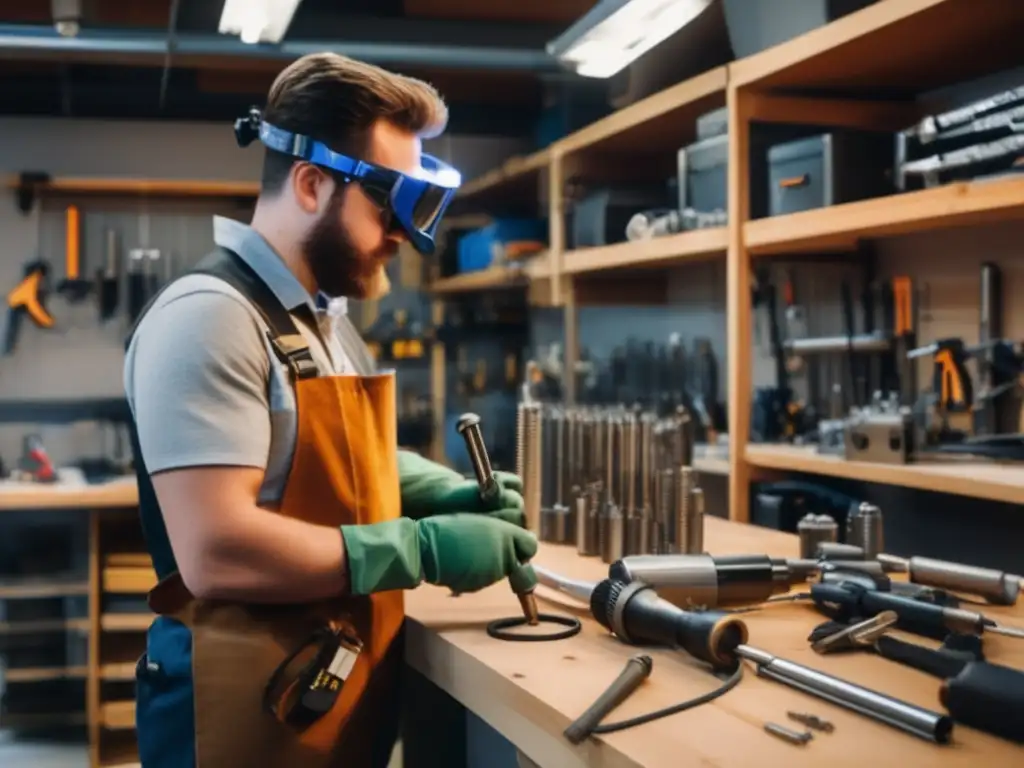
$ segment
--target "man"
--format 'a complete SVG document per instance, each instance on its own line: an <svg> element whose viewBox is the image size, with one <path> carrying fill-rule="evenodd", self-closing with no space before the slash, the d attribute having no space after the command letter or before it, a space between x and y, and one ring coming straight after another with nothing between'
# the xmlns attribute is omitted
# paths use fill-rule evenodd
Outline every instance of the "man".
<svg viewBox="0 0 1024 768"><path fill-rule="evenodd" d="M152 302L129 339L124 381L132 409L142 524L160 583L149 597L157 616L137 671L137 727L143 768L385 765L394 739L396 636L403 620L403 591L426 581L459 592L472 592L507 577L530 583L536 542L522 526L521 483L508 474L496 509L481 510L475 483L446 468L396 448L394 375L375 372L371 358L345 315L343 297L374 298L388 289L384 270L403 240L428 253L441 215L458 182L455 172L421 152L421 138L439 134L447 122L447 108L429 85L336 55L318 54L298 60L282 72L270 90L265 110L240 121L235 129L242 145L258 137L267 147L261 191L250 226L218 217L214 223L216 249L191 273L175 281Z"/></svg>

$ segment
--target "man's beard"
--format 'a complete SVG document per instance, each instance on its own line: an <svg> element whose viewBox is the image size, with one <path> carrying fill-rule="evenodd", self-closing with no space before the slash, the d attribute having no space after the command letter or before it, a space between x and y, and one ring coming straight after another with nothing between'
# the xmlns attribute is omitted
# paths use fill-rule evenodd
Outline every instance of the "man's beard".
<svg viewBox="0 0 1024 768"><path fill-rule="evenodd" d="M369 256L358 253L340 219L341 195L335 195L325 213L312 228L303 244L303 249L319 291L331 297L348 297L358 299L378 299L389 291L390 285L380 253ZM387 246L393 246L388 240Z"/></svg>

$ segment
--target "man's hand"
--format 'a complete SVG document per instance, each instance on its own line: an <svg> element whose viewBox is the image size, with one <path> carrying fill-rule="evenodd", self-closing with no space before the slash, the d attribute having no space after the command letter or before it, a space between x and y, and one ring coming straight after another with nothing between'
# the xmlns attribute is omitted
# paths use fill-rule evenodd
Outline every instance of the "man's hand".
<svg viewBox="0 0 1024 768"><path fill-rule="evenodd" d="M368 525L344 526L340 529L344 538L352 594L365 594L383 591L414 588L422 581L449 588L460 593L477 591L514 574L521 579L524 572L529 576L533 571L522 566L536 554L537 542L533 535L519 527L489 516L466 513L434 516L417 522L406 518Z"/></svg>
<svg viewBox="0 0 1024 768"><path fill-rule="evenodd" d="M474 480L468 480L455 471L407 451L399 451L399 467L402 509L403 516L418 520L439 514L482 513L522 527L525 523L522 480L517 476L507 472L495 472L495 476L502 489L497 501L488 506L480 499L478 483Z"/></svg>

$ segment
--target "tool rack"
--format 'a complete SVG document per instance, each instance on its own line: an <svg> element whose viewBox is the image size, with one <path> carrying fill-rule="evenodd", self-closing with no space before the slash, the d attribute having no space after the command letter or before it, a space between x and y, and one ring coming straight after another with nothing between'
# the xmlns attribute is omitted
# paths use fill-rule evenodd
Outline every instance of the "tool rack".
<svg viewBox="0 0 1024 768"><path fill-rule="evenodd" d="M752 394L752 264L755 259L799 255L803 257L853 251L861 242L1024 218L1024 178L956 184L751 221L749 207L749 148L752 123L783 123L898 130L920 118L913 99L917 94L1020 65L1016 36L1024 26L1024 4L989 0L880 0L876 4L768 50L692 78L616 112L526 158L511 161L466 185L460 196L474 210L485 210L505 194L521 195L524 187L532 185L538 200L547 200L551 226L548 252L513 280L502 268L438 281L434 292L444 295L453 284L472 291L528 285L532 296L564 309L566 368L571 366L578 352L577 308L589 303L658 304L665 302L665 269L708 260L725 261L727 273L729 467L713 460L702 471L729 471L730 520L749 522L749 486L758 479L798 472L1024 504L1024 468L990 463L885 465L845 460L790 445L748 445ZM643 174L659 152L662 167L692 135L694 117L724 104L729 107L729 224L725 227L690 231L662 238L573 251L564 249L563 211L567 182L576 176ZM569 401L574 398L573 382L566 381Z"/></svg>

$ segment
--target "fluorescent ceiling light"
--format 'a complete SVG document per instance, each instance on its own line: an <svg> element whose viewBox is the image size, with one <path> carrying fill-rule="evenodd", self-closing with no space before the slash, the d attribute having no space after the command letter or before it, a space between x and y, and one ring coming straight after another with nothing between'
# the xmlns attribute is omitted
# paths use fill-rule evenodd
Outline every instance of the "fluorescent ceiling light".
<svg viewBox="0 0 1024 768"><path fill-rule="evenodd" d="M558 38L547 45L548 52L581 76L595 78L609 78L687 25L710 5L713 0L602 0Z"/></svg>
<svg viewBox="0 0 1024 768"><path fill-rule="evenodd" d="M301 0L225 0L218 28L221 34L239 35L242 41L247 44L268 43L280 43L284 37Z"/></svg>

